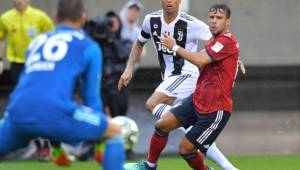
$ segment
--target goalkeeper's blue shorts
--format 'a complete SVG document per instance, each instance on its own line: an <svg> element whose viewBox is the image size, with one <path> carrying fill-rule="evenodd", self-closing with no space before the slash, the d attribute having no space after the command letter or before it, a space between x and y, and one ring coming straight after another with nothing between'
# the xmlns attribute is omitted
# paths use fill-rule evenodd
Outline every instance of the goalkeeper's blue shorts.
<svg viewBox="0 0 300 170"><path fill-rule="evenodd" d="M90 109L78 108L73 114L69 114L73 116L67 116L68 114L60 119L54 122L49 122L45 123L41 122L31 123L15 123L11 121L9 117L9 113L1 120L0 127L0 156L3 156L19 148L27 146L30 140L39 137L43 138L48 139L53 142L62 142L72 144L78 143L84 141L98 141L107 129L108 125L108 119L103 113L99 113L95 112Z"/></svg>

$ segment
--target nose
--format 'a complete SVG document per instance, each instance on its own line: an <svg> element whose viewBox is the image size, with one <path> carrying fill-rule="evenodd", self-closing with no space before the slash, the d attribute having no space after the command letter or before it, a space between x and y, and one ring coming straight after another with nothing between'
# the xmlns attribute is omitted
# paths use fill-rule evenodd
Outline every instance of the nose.
<svg viewBox="0 0 300 170"><path fill-rule="evenodd" d="M217 20L216 17L213 17L211 20L212 23L216 23Z"/></svg>

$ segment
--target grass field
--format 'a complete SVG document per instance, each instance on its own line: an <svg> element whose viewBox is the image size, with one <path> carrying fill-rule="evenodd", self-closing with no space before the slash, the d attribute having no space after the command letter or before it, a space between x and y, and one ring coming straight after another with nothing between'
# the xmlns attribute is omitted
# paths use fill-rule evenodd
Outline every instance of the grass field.
<svg viewBox="0 0 300 170"><path fill-rule="evenodd" d="M298 156L261 156L253 157L255 156L247 157L246 156L240 157L229 157L232 163L242 170L300 170L300 155ZM73 162L72 166L68 168L61 168L57 167L51 163L41 163L33 161L7 161L0 163L0 170L101 170L100 166L94 162ZM159 170L186 170L190 169L182 159L178 157L162 157L159 163ZM214 170L220 170L210 162L207 163L216 169Z"/></svg>

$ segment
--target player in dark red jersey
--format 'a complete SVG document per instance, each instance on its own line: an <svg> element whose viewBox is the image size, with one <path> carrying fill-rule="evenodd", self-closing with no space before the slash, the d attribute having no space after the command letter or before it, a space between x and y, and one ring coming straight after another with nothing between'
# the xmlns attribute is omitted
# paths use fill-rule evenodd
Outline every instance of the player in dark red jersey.
<svg viewBox="0 0 300 170"><path fill-rule="evenodd" d="M232 111L232 89L236 76L238 68L239 49L237 41L235 37L229 30L231 10L226 4L218 4L213 6L209 10L209 25L213 38L206 44L204 49L197 53L190 52L178 46L173 37L166 35L161 38L161 43L168 48L176 52L177 56L181 57L198 66L201 72L197 82L196 90L193 95L185 99L180 103L176 105L163 117L156 123L156 131L153 135L156 140L151 140L147 162L134 164L127 167L143 167L141 168L130 168L133 169L156 169L156 164L159 156L166 144L168 137L168 133L172 130L182 126L185 127L193 126L181 141L179 151L181 155L193 169L200 170L204 170L208 169L205 164L202 154L196 150L199 150L205 155L210 145L214 142L227 123Z"/></svg>

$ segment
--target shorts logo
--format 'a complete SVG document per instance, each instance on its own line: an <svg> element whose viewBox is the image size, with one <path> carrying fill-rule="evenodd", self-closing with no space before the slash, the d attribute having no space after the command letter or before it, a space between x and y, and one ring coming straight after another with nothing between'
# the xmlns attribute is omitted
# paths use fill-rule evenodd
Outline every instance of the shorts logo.
<svg viewBox="0 0 300 170"><path fill-rule="evenodd" d="M211 48L213 51L217 53L220 52L223 48L224 47L222 43L221 45L221 43L217 41Z"/></svg>
<svg viewBox="0 0 300 170"><path fill-rule="evenodd" d="M208 144L207 144L202 146L206 149L207 149L211 146Z"/></svg>
<svg viewBox="0 0 300 170"><path fill-rule="evenodd" d="M154 24L153 27L155 29L159 28L158 27L158 24Z"/></svg>

